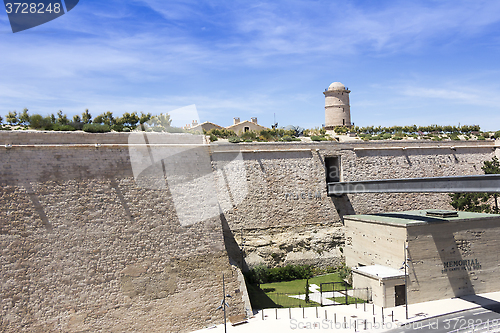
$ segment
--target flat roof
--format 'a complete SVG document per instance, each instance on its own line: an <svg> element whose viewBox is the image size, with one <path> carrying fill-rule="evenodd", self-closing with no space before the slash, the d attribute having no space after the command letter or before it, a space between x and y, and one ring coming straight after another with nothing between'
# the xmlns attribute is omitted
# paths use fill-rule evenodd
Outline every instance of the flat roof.
<svg viewBox="0 0 500 333"><path fill-rule="evenodd" d="M417 210L397 212L392 212L372 214L362 215L350 215L344 216L344 219L354 220L355 221L401 226L406 226L404 227L434 223L441 223L453 221L471 220L478 219L500 219L500 214L491 214L467 212L458 211L458 216L441 217L435 216L428 216L427 211L437 211L432 209L427 210ZM453 212L455 211L447 211L439 210L439 212Z"/></svg>
<svg viewBox="0 0 500 333"><path fill-rule="evenodd" d="M379 265L369 265L371 266L353 267L352 271L360 274L379 279L404 278L405 274L404 270L400 270L385 266Z"/></svg>

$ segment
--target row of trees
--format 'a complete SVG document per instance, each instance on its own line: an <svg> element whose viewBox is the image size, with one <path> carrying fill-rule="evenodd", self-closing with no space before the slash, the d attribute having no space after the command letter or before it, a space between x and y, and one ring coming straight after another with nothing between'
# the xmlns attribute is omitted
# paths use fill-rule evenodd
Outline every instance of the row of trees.
<svg viewBox="0 0 500 333"><path fill-rule="evenodd" d="M122 131L125 129L133 130L139 126L147 123L149 129L153 128L157 130L171 127L171 120L169 114L162 114L154 116L150 113L146 114L142 112L139 114L135 112L131 113L126 112L120 117L115 117L111 111L99 114L94 119L87 108L81 115L75 115L71 120L60 110L55 114L44 116L37 114L30 115L29 110L26 108L19 114L15 111L8 113L5 120L9 125L14 126L18 125L28 127L33 129L54 130L81 130L86 128L90 130L100 128L100 131L111 131L109 130ZM0 127L3 123L3 119L0 115Z"/></svg>
<svg viewBox="0 0 500 333"><path fill-rule="evenodd" d="M276 129L265 129L257 131L251 131L243 132L238 135L232 130L224 129L219 129L215 128L204 132L205 134L210 136L210 141L216 141L220 138L227 139L232 143L257 141L260 142L283 141L288 141L301 140L296 138L297 134L295 130L289 130L274 128Z"/></svg>
<svg viewBox="0 0 500 333"><path fill-rule="evenodd" d="M384 127L380 126L376 127L372 126L362 127L355 127L350 130L357 133L378 134L382 134L387 133L392 134L403 133L408 134L427 133L431 133L470 134L473 132L480 132L480 125L464 125L459 127L450 125L444 126L439 125L421 126L414 125L410 126L400 126ZM344 128L344 132L348 129ZM343 130L340 127L339 130Z"/></svg>
<svg viewBox="0 0 500 333"><path fill-rule="evenodd" d="M109 126L118 124L133 127L137 126L138 123L142 124L148 122L153 117L150 113L144 114L142 111L139 116L136 112L132 113L125 112L121 117L114 117L112 112L109 111L98 115L93 119L87 108L81 115L77 115L73 116L72 121L68 119L67 115L60 110L57 112L57 116L53 114L46 117L37 114L33 115L29 115L27 107L19 114L15 111L9 111L5 119L8 124L13 125L30 125L34 116L40 117L50 119L50 122L65 125L71 122L80 122L84 124L96 123L97 124L105 124ZM170 118L168 114L166 115L159 115L164 118L159 122L166 120L170 126ZM3 119L0 122L2 123Z"/></svg>

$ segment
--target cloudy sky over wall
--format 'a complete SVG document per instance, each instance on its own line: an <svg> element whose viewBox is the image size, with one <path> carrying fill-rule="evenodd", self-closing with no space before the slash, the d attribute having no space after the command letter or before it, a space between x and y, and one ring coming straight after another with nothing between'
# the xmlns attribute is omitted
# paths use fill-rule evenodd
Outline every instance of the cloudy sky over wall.
<svg viewBox="0 0 500 333"><path fill-rule="evenodd" d="M210 121L225 126L231 125L233 116L245 119L256 116L262 125L271 126L274 112L280 125L292 124L310 128L324 124L324 90L331 82L340 81L351 90L352 121L358 126L379 125L479 124L485 130L500 130L500 2L495 0L413 1L313 1L249 1L81 0L71 12L43 25L13 34L6 13L0 14L0 115L5 116L10 109L20 111L26 106L31 113L50 114L62 110L69 115L81 114L87 107L93 116L106 111L116 114L138 111L162 113L195 103L201 121Z"/></svg>

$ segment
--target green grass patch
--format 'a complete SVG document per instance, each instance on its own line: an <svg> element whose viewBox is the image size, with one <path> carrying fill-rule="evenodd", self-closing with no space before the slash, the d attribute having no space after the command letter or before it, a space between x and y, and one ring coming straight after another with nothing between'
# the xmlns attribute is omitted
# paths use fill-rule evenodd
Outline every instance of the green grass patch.
<svg viewBox="0 0 500 333"><path fill-rule="evenodd" d="M366 302L362 299L357 298L349 296L347 298L348 303L347 304L359 304L364 303ZM341 297L328 298L328 299L336 302L341 304L345 304L346 300L345 296Z"/></svg>
<svg viewBox="0 0 500 333"><path fill-rule="evenodd" d="M283 307L308 307L321 306L318 303L311 301L307 303L303 300L289 297L289 295L296 295L305 294L306 279L298 279L298 280L260 284L260 286L253 284L247 284L247 287L252 305L255 309ZM343 281L337 273L327 274L328 275L317 276L309 279L309 284L315 284L319 286L322 283L339 282L342 284L335 284L335 289L338 290L352 289L352 287ZM327 291L331 291L332 285L326 286Z"/></svg>
<svg viewBox="0 0 500 333"><path fill-rule="evenodd" d="M288 296L293 294L287 294L277 293L273 291L268 291L273 289L272 288L263 290L256 285L247 285L247 288L252 306L255 309L276 308L299 307L310 307L321 306L318 303L311 301L307 304L304 300L293 298ZM304 294L304 290L299 293L295 293L296 295L300 294Z"/></svg>
<svg viewBox="0 0 500 333"><path fill-rule="evenodd" d="M306 279L298 279L298 280L260 284L260 288L265 291L271 292L284 293L289 293L294 294L305 293ZM317 276L309 279L309 284L315 284L320 285L320 283L337 282L343 282L343 287L347 286L348 289L352 289L352 287L348 285L340 278L337 273L327 274L328 275Z"/></svg>

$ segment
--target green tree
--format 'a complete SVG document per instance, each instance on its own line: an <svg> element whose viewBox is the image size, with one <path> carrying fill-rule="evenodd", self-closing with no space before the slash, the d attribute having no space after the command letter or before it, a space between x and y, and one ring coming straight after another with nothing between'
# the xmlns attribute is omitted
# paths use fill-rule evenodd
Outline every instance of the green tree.
<svg viewBox="0 0 500 333"><path fill-rule="evenodd" d="M116 124L115 119L112 113L113 112L108 111L95 117L93 123L100 124L104 124L110 126L114 125Z"/></svg>
<svg viewBox="0 0 500 333"><path fill-rule="evenodd" d="M172 121L169 114L167 113L165 114L160 114L155 116L151 118L151 121L154 126L159 126L165 128L167 128L171 126L171 123Z"/></svg>
<svg viewBox="0 0 500 333"><path fill-rule="evenodd" d="M125 112L122 117L118 120L116 121L122 125L129 126L135 128L140 119L136 112L135 112L131 114L127 112Z"/></svg>
<svg viewBox="0 0 500 333"><path fill-rule="evenodd" d="M29 125L30 128L37 129L41 129L48 130L52 129L53 124L50 116L45 117L45 118L38 114L33 114L35 115L30 116Z"/></svg>
<svg viewBox="0 0 500 333"><path fill-rule="evenodd" d="M82 122L85 124L90 124L92 121L92 115L90 114L88 109L86 109L82 114Z"/></svg>
<svg viewBox="0 0 500 333"><path fill-rule="evenodd" d="M2 126L3 120L2 116L0 114L0 126Z"/></svg>
<svg viewBox="0 0 500 333"><path fill-rule="evenodd" d="M58 116L56 123L59 124L63 125L67 125L69 121L66 114L63 114L62 110L59 110L57 114L57 118Z"/></svg>
<svg viewBox="0 0 500 333"><path fill-rule="evenodd" d="M6 117L6 121L11 125L16 125L19 121L17 117L17 112L14 110L13 112L9 111L8 115Z"/></svg>
<svg viewBox="0 0 500 333"><path fill-rule="evenodd" d="M498 202L498 193L455 193L449 195L452 200L450 204L456 209L462 211L494 213L499 213ZM484 161L481 168L485 174L500 174L500 162L496 156L490 161ZM495 203L495 207L493 209L489 203L492 198Z"/></svg>
<svg viewBox="0 0 500 333"><path fill-rule="evenodd" d="M20 114L19 119L19 124L25 125L29 124L30 118L29 114L28 113L28 109L26 108L24 108L23 112Z"/></svg>
<svg viewBox="0 0 500 333"><path fill-rule="evenodd" d="M78 123L82 122L81 121L81 119L79 115L74 115L73 118L73 122Z"/></svg>
<svg viewBox="0 0 500 333"><path fill-rule="evenodd" d="M484 212L489 211L490 205L486 203L489 199L489 195L486 193L456 193L450 194L451 200L452 198L451 206L460 211L477 212Z"/></svg>
<svg viewBox="0 0 500 333"><path fill-rule="evenodd" d="M149 121L152 117L151 113L143 114L145 113L141 112L140 119L140 121L139 121L141 125Z"/></svg>
<svg viewBox="0 0 500 333"><path fill-rule="evenodd" d="M102 114L101 114L97 116L93 119L93 123L96 124L103 124L104 122L104 118Z"/></svg>
<svg viewBox="0 0 500 333"><path fill-rule="evenodd" d="M496 156L494 157L493 157L492 161L485 161L483 166L482 169L485 173L486 174L500 174L500 162ZM498 200L498 193L490 193L489 196L494 198L495 206L494 212L498 214L499 213Z"/></svg>

